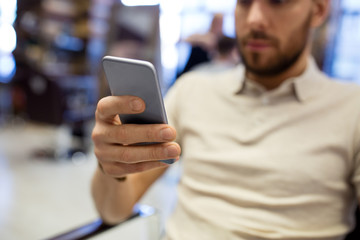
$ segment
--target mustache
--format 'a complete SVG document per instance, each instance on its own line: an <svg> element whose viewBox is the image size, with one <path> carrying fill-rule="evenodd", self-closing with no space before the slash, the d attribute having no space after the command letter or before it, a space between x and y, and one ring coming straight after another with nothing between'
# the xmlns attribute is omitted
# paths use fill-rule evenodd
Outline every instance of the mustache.
<svg viewBox="0 0 360 240"><path fill-rule="evenodd" d="M273 44L277 44L278 42L278 40L274 37L262 31L257 31L253 30L242 39L242 43L245 44L250 40L264 40L269 42Z"/></svg>

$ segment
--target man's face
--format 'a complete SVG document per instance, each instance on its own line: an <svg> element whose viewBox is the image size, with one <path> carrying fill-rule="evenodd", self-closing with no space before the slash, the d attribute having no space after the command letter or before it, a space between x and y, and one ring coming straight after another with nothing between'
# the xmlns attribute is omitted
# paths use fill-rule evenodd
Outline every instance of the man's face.
<svg viewBox="0 0 360 240"><path fill-rule="evenodd" d="M244 64L249 72L261 76L274 76L286 70L296 62L306 47L309 35L312 16L312 0L238 0L235 12L236 30L238 45Z"/></svg>

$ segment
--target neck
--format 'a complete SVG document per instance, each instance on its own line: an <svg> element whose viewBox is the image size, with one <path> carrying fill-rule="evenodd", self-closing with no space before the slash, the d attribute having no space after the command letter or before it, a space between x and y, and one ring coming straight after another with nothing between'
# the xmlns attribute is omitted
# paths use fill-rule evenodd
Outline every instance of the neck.
<svg viewBox="0 0 360 240"><path fill-rule="evenodd" d="M258 75L255 73L247 71L246 73L246 77L258 83L264 87L266 88L264 89L271 90L276 88L279 86L285 81L290 78L298 76L302 74L305 70L307 65L307 61L308 55L309 54L308 49L305 49L298 59L291 67L284 71L278 74L269 76Z"/></svg>

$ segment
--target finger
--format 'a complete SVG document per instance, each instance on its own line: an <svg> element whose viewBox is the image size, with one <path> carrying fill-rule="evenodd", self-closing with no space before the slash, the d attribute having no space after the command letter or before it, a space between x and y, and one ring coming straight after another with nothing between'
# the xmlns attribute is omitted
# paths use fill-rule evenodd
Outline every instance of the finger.
<svg viewBox="0 0 360 240"><path fill-rule="evenodd" d="M133 96L109 96L101 99L98 103L95 116L97 120L99 120L112 123L115 117L119 114L135 114L143 112L145 109L145 105L144 101L140 98Z"/></svg>
<svg viewBox="0 0 360 240"><path fill-rule="evenodd" d="M97 158L101 163L114 162L130 164L133 164L141 162L149 162L154 161L171 159L175 159L179 158L181 151L181 147L176 143L173 142L169 143L165 143L149 145L127 146L117 145L103 145L95 148L94 151Z"/></svg>
<svg viewBox="0 0 360 240"><path fill-rule="evenodd" d="M114 125L102 125L100 124L93 129L92 138L94 142L114 144L133 144L137 143L158 142L165 142L174 141L176 137L176 130L170 126L166 124L151 124L147 125L143 124L135 125L136 124Z"/></svg>
<svg viewBox="0 0 360 240"><path fill-rule="evenodd" d="M129 174L137 173L146 171L157 168L162 168L167 167L170 165L157 161L152 161L150 162L142 162L133 164L119 163L103 163L102 166L103 172L104 172L108 175L115 178L125 176Z"/></svg>

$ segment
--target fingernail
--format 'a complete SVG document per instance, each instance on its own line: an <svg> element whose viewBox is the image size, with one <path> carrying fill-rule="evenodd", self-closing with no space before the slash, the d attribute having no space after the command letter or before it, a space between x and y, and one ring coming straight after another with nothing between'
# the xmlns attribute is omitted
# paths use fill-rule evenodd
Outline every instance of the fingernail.
<svg viewBox="0 0 360 240"><path fill-rule="evenodd" d="M161 138L165 140L172 140L173 138L173 131L169 128L165 128L161 130L160 133Z"/></svg>
<svg viewBox="0 0 360 240"><path fill-rule="evenodd" d="M166 156L170 158L177 157L178 155L178 148L176 147L177 146L171 145L167 147L166 146L165 152Z"/></svg>
<svg viewBox="0 0 360 240"><path fill-rule="evenodd" d="M170 165L174 163L175 161L175 159L170 159L166 160L161 160L159 161Z"/></svg>
<svg viewBox="0 0 360 240"><path fill-rule="evenodd" d="M142 109L142 102L140 100L134 99L136 100L132 100L130 103L130 107L131 105L132 110L137 111L143 110Z"/></svg>

